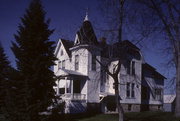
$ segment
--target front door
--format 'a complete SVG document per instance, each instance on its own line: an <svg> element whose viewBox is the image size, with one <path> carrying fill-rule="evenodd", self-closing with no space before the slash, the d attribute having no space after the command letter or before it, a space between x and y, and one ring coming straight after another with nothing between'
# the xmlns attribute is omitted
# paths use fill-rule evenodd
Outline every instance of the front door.
<svg viewBox="0 0 180 121"><path fill-rule="evenodd" d="M81 93L81 85L80 80L74 80L73 87L73 93Z"/></svg>

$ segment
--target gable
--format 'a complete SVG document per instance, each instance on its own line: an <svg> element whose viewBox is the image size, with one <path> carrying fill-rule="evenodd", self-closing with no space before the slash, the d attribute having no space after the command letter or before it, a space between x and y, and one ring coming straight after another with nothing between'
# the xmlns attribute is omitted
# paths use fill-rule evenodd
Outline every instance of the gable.
<svg viewBox="0 0 180 121"><path fill-rule="evenodd" d="M60 52L61 55L61 51L62 49L63 53L67 54L70 58L71 56L71 51L68 49L71 48L73 46L73 42L68 40L60 39L59 40L55 50L55 56L57 57Z"/></svg>
<svg viewBox="0 0 180 121"><path fill-rule="evenodd" d="M69 57L71 57L71 51L69 50L72 46L73 48L73 42L69 40L61 39L61 42L65 49L65 50Z"/></svg>

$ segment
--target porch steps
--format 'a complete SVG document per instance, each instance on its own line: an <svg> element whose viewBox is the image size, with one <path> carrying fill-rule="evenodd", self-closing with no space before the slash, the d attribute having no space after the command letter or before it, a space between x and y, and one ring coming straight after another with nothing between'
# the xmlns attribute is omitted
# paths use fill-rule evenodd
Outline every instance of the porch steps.
<svg viewBox="0 0 180 121"><path fill-rule="evenodd" d="M69 109L69 113L79 113L86 112L86 109L87 105L85 101L70 101L68 105Z"/></svg>

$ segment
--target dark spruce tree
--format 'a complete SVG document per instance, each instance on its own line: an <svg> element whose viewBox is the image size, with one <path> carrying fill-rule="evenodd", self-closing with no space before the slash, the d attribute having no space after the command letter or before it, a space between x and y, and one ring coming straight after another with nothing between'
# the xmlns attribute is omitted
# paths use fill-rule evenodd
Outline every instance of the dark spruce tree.
<svg viewBox="0 0 180 121"><path fill-rule="evenodd" d="M4 50L0 42L0 121L12 121L11 118L12 120L11 113L8 111L10 110L9 105L13 106L12 105L12 101L11 103L10 100L8 100L10 96L9 93L10 95L10 87L9 89L10 83L10 79L9 81L10 74L10 70L11 68L8 60L6 54L5 56Z"/></svg>
<svg viewBox="0 0 180 121"><path fill-rule="evenodd" d="M45 15L46 14L43 8L40 0L33 0L30 4L29 8L26 11L25 15L21 18L21 22L23 22L19 25L19 29L15 37L15 42L12 42L12 50L16 58L16 61L19 78L17 88L18 86L18 91L19 95L18 99L18 104L19 120L24 121L39 121L40 119L39 113L45 111L46 111L47 107L51 105L53 100L55 97L55 92L53 88L55 85L54 73L52 72L51 68L54 64L55 59L56 59L53 53L54 49L54 42L50 41L49 37L54 31L49 29L49 20L46 20Z"/></svg>

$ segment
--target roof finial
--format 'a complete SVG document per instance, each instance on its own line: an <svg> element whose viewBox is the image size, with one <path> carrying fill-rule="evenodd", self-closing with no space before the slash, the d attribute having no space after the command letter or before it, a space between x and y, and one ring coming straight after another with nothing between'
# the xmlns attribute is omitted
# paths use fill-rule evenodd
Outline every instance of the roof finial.
<svg viewBox="0 0 180 121"><path fill-rule="evenodd" d="M84 21L88 21L88 11L89 9L87 7L86 11L86 15Z"/></svg>

